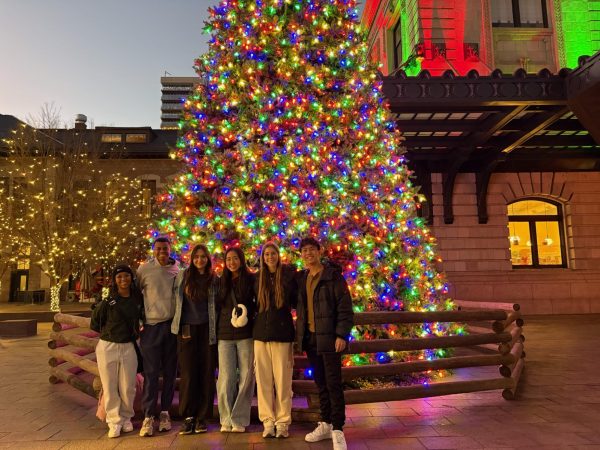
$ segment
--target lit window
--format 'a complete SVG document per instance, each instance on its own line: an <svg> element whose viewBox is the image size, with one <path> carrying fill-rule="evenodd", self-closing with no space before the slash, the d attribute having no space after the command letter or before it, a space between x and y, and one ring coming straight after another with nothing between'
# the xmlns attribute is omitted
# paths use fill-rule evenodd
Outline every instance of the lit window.
<svg viewBox="0 0 600 450"><path fill-rule="evenodd" d="M17 270L26 270L30 269L30 259L31 249L28 245L19 254L19 256L17 260ZM25 290L27 289L23 289L21 290Z"/></svg>
<svg viewBox="0 0 600 450"><path fill-rule="evenodd" d="M112 134L106 133L101 135L101 142L106 143L120 143L122 142L122 138L121 134Z"/></svg>
<svg viewBox="0 0 600 450"><path fill-rule="evenodd" d="M549 28L546 0L492 0L492 25L495 27L520 27Z"/></svg>
<svg viewBox="0 0 600 450"><path fill-rule="evenodd" d="M513 267L518 268L522 267L539 268L566 267L566 261L561 209L559 204L543 200L523 200L508 205L508 218L509 242L511 253L511 259Z"/></svg>
<svg viewBox="0 0 600 450"><path fill-rule="evenodd" d="M127 134L126 135L126 143L146 143L147 141L147 135L144 133L129 133Z"/></svg>

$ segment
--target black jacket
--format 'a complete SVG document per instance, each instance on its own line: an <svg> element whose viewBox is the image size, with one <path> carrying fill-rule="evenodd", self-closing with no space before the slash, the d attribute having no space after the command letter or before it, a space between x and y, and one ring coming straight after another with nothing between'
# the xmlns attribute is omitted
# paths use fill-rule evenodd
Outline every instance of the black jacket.
<svg viewBox="0 0 600 450"><path fill-rule="evenodd" d="M335 339L339 337L348 340L353 324L354 316L351 297L346 282L338 268L325 266L315 290L313 299L315 320L315 330L318 353L335 352ZM302 349L304 336L307 332L307 306L306 282L308 271L304 270L298 278L298 286L297 323L296 342L298 349Z"/></svg>
<svg viewBox="0 0 600 450"><path fill-rule="evenodd" d="M139 333L139 326L140 322L143 318L143 302L141 297L133 296L125 298L111 295L108 299L101 301L95 308L92 314L90 325L91 329L100 333L100 339L111 342L118 343L122 343L131 342L136 339Z"/></svg>
<svg viewBox="0 0 600 450"><path fill-rule="evenodd" d="M235 340L252 338L253 321L256 311L256 299L254 290L255 276L252 274L248 274L248 278L239 281L238 289L235 290L237 303L244 304L248 311L248 322L244 327L238 328L233 327L231 323L231 316L234 305L231 296L224 292L223 288L220 289L219 295L217 301L220 311L218 315L217 326L217 340ZM220 283L224 282L223 276Z"/></svg>
<svg viewBox="0 0 600 450"><path fill-rule="evenodd" d="M253 339L265 342L294 342L295 338L295 332L291 309L296 307L297 299L297 291L296 272L294 268L289 266L284 266L282 272L282 276L284 303L282 307L278 309L275 308L273 300L271 298L271 307L264 311L259 311L255 319L253 331ZM257 275L255 283L255 291L258 299L259 278Z"/></svg>

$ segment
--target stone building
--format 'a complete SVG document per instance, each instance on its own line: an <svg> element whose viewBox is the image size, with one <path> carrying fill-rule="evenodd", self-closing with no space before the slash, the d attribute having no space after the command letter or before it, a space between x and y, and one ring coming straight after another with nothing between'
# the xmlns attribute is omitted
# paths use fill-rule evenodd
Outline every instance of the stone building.
<svg viewBox="0 0 600 450"><path fill-rule="evenodd" d="M519 302L526 313L600 313L600 120L600 27L600 2L578 0L367 0L361 22L367 28L371 59L381 63L383 90L405 139L408 161L428 201L422 210L432 226L455 299Z"/></svg>

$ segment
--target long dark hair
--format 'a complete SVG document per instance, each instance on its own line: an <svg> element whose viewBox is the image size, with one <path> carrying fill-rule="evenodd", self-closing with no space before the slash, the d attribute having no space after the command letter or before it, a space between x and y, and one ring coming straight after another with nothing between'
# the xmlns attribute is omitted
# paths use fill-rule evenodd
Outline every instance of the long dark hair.
<svg viewBox="0 0 600 450"><path fill-rule="evenodd" d="M275 308L280 309L283 305L282 272L282 266L279 248L274 242L269 242L264 244L261 251L260 262L258 298L259 311L264 311L270 308L269 293L269 269L264 261L264 254L267 248L273 249L278 255L278 260L275 275L275 287L274 292Z"/></svg>
<svg viewBox="0 0 600 450"><path fill-rule="evenodd" d="M232 247L225 252L224 259L226 260L228 253L232 252L236 253L240 261L239 276L239 286L243 286L250 282L250 272L247 266L245 256L242 250L237 247ZM220 302L225 303L233 287L233 273L228 269L226 263L225 265L221 279Z"/></svg>
<svg viewBox="0 0 600 450"><path fill-rule="evenodd" d="M190 300L195 301L200 298L201 294L200 292L201 286L200 280L201 274L193 262L195 254L199 251L201 251L207 256L208 260L205 270L205 275L207 275L210 283L213 277L212 264L210 252L206 246L202 244L196 244L191 252L190 261L190 265L184 274L183 284L185 293Z"/></svg>

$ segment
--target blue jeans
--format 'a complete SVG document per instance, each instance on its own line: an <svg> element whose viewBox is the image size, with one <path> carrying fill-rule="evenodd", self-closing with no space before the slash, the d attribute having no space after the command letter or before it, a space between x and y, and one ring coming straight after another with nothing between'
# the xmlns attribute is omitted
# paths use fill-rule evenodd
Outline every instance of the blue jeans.
<svg viewBox="0 0 600 450"><path fill-rule="evenodd" d="M218 406L221 425L230 426L247 427L250 422L250 412L255 382L253 361L254 363L253 338L238 340L218 340L218 348L219 370L217 384L217 390Z"/></svg>

